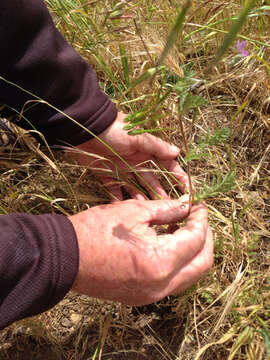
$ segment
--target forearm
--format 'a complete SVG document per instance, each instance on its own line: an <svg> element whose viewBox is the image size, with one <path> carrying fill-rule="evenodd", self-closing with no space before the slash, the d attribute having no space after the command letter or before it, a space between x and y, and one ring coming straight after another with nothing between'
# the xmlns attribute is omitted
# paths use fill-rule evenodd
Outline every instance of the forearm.
<svg viewBox="0 0 270 360"><path fill-rule="evenodd" d="M108 127L115 119L117 111L114 105L100 89L95 75L90 67L63 38L54 26L47 9L42 0L13 0L0 2L0 47L1 51L0 66L0 76L6 80L0 79L0 101L19 112L24 108L23 117L20 121L19 125L27 129L33 128L43 133L50 144L68 144L77 145L90 139L92 135L67 118L65 114L74 119L92 132L98 135ZM48 105L31 101L38 100L35 96L49 103L61 111L57 111ZM22 88L35 95L31 95L20 88ZM21 87L14 86L11 82ZM9 110L7 115L11 115Z"/></svg>
<svg viewBox="0 0 270 360"><path fill-rule="evenodd" d="M72 286L78 270L79 254L77 240L73 227L69 220L65 217L61 215L41 215L14 214L10 215L0 215L0 222L1 235L0 242L0 286L1 290L0 295L0 330L15 321L26 317L35 315L49 309L62 299Z"/></svg>

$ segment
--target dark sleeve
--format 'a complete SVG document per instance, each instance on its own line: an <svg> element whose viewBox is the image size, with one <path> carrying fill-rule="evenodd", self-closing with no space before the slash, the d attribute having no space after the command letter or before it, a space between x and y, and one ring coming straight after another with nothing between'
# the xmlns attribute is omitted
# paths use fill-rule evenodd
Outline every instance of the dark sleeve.
<svg viewBox="0 0 270 360"><path fill-rule="evenodd" d="M53 109L47 105L30 101L36 98L18 87L20 87L46 101L71 117L97 135L103 131L115 120L117 111L114 105L100 89L95 75L91 68L63 38L54 26L48 11L42 0L1 0L0 8L0 102L8 105L9 109L5 115L10 115L10 109L12 108L19 112L24 108L23 117L18 125L27 129L35 129L44 134L49 144L68 144L77 145L90 139L91 135L62 114Z"/></svg>
<svg viewBox="0 0 270 360"><path fill-rule="evenodd" d="M35 315L44 311L52 307L63 298L70 289L75 279L78 269L78 262L79 256L77 240L72 224L65 216L48 214L42 215L13 214L0 216L0 227L1 231L0 246L0 330L15 321L26 317Z"/></svg>

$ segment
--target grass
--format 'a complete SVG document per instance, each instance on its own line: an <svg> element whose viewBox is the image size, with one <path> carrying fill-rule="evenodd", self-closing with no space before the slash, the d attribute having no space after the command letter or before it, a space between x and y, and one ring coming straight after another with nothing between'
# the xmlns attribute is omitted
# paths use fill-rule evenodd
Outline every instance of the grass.
<svg viewBox="0 0 270 360"><path fill-rule="evenodd" d="M171 0L139 1L113 1L47 0L56 25L68 40L95 69L101 86L122 110L132 114L129 131L162 128L158 135L183 149L179 161L185 168L189 165L194 185L199 194L207 190L219 173L222 181L232 170L236 173L234 190L217 192L207 199L210 215L210 221L215 233L215 263L212 271L195 286L179 296L172 296L159 303L141 308L131 308L69 294L59 305L46 314L14 324L0 333L0 359L136 359L165 360L198 359L237 359L261 360L270 358L270 287L269 274L270 252L270 121L269 34L270 1L256 1L237 37L236 31L227 36L245 1L216 2L210 1L185 2L187 10L185 19L179 15L183 2ZM109 200L108 196L95 179L84 176L84 169L64 161L63 155L44 149L40 150L24 135L23 151L15 148L1 150L0 209L2 213L21 211L37 214L52 211L71 213ZM188 108L180 114L185 138L190 148L188 155L184 149L179 120L179 96L187 87L189 94L205 99L204 105ZM242 59L235 46L236 38L247 40L248 57ZM170 179L165 174L164 181L170 191ZM215 141L215 134L225 138L221 141ZM172 28L170 43L166 42Z"/></svg>

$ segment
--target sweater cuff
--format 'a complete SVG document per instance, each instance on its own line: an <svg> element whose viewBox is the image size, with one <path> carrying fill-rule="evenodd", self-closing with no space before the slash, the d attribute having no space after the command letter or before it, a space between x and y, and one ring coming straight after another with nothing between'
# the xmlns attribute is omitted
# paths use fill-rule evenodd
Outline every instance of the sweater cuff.
<svg viewBox="0 0 270 360"><path fill-rule="evenodd" d="M0 259L0 285L1 289L0 300L0 328L3 328L15 321L20 319L38 314L49 309L58 303L66 294L71 288L78 272L79 254L78 245L76 235L72 224L66 216L51 214L40 215L18 214L0 215L0 223L2 235L0 241L1 258Z"/></svg>

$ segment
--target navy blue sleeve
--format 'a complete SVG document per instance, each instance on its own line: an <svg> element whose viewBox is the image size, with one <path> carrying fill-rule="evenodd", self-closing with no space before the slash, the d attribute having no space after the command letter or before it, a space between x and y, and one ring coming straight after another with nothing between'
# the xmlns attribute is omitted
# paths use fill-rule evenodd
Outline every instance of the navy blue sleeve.
<svg viewBox="0 0 270 360"><path fill-rule="evenodd" d="M1 231L0 246L0 330L13 322L20 319L38 314L47 310L52 307L63 298L72 286L78 271L79 254L77 240L75 232L71 223L65 216L48 214L42 215L12 214L10 215L0 215L0 227Z"/></svg>
<svg viewBox="0 0 270 360"><path fill-rule="evenodd" d="M0 103L8 105L3 115L8 116L15 113L11 109L19 112L24 109L23 116L18 125L27 129L36 129L42 133L50 145L65 144L77 145L89 140L92 136L62 114L43 103L31 101L37 98L22 90L26 90L52 105L73 118L79 123L97 135L103 131L115 120L117 113L115 106L100 89L95 75L91 68L64 39L54 26L51 16L42 0L1 0L0 8Z"/></svg>

